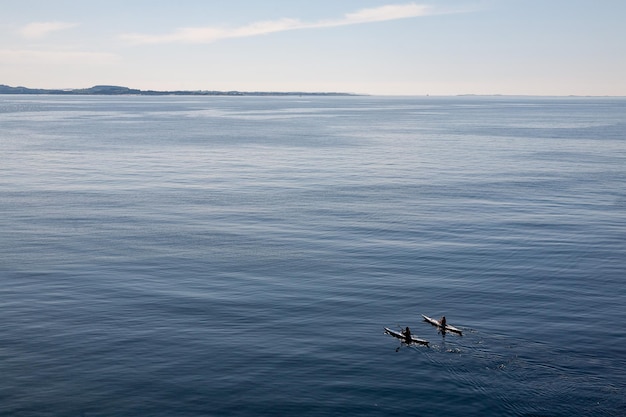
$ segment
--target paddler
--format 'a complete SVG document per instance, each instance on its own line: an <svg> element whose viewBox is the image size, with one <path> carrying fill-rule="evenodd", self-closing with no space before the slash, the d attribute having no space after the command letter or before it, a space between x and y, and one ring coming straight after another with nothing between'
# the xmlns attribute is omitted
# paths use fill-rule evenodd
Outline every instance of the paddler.
<svg viewBox="0 0 626 417"><path fill-rule="evenodd" d="M444 316L443 315L440 321L440 325L444 330L446 326L446 317Z"/></svg>
<svg viewBox="0 0 626 417"><path fill-rule="evenodd" d="M412 339L411 332L408 326L401 332L403 334L405 338L405 342L408 344L412 342Z"/></svg>

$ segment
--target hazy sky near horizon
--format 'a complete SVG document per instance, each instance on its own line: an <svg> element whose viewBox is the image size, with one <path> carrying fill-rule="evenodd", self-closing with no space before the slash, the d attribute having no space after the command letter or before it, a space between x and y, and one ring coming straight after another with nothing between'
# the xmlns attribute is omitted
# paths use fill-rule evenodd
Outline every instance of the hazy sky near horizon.
<svg viewBox="0 0 626 417"><path fill-rule="evenodd" d="M0 0L0 84L41 88L81 88L99 84L121 85L135 88L164 90L333 91L389 95L521 94L530 95L626 95L626 0L178 0L117 0L97 1L69 0Z"/></svg>

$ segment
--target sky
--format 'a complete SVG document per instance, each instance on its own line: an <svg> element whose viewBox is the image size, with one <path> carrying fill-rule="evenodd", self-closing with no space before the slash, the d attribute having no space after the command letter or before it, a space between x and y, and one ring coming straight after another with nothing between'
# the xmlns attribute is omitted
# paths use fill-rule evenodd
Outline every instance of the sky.
<svg viewBox="0 0 626 417"><path fill-rule="evenodd" d="M465 94L626 96L626 0L221 0L0 0L0 84L38 88L82 88L104 84L156 90L204 90L341 92L381 95L452 95Z"/></svg>

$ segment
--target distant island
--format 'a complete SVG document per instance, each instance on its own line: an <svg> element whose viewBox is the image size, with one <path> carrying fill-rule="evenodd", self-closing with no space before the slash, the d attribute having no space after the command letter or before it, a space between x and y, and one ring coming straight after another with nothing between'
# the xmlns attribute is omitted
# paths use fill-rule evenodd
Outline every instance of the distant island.
<svg viewBox="0 0 626 417"><path fill-rule="evenodd" d="M31 94L40 95L44 94L53 95L144 95L149 96L172 95L215 96L353 96L357 94L334 92L254 92L232 91L210 91L206 90L190 91L185 90L163 91L132 89L127 87L106 85L97 85L90 88L80 89L41 89L22 87L13 87L0 84L0 94Z"/></svg>

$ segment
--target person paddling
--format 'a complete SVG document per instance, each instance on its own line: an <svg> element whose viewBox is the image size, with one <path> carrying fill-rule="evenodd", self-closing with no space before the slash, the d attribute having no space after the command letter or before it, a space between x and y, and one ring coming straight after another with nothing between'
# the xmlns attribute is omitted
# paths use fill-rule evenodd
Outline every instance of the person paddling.
<svg viewBox="0 0 626 417"><path fill-rule="evenodd" d="M401 332L404 335L406 344L410 344L412 341L412 339L411 332L408 326Z"/></svg>
<svg viewBox="0 0 626 417"><path fill-rule="evenodd" d="M445 331L446 325L446 317L444 316L443 315L440 321L440 325Z"/></svg>

